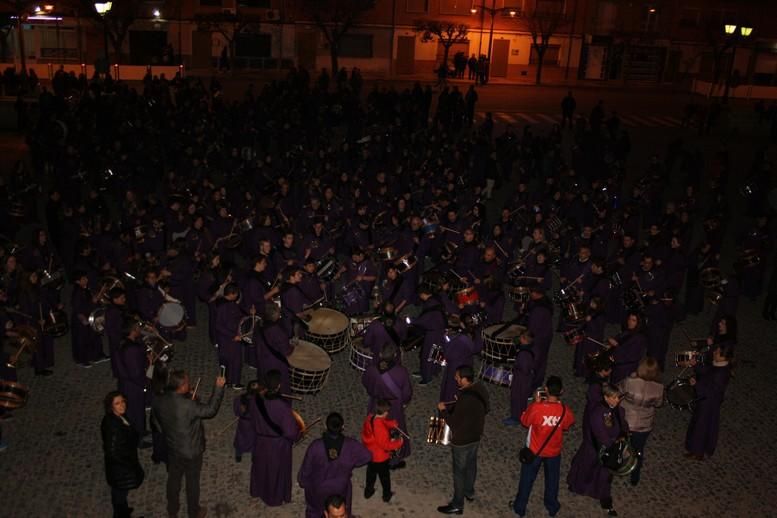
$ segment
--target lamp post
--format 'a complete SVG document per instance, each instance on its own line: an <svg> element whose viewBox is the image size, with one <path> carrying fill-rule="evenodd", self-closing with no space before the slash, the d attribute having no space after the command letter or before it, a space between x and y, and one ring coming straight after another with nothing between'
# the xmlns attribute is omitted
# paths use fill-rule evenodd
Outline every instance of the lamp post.
<svg viewBox="0 0 777 518"><path fill-rule="evenodd" d="M485 82L487 82L490 71L490 65L492 46L493 41L494 23L495 17L497 13L506 12L509 10L495 7L496 0L491 0L491 8L484 5L473 5L470 11L472 14L476 14L480 9L481 13L481 30L478 54L478 58L480 57L482 38L484 17L484 13L488 12L491 18L489 35L489 39L486 64L487 62L486 74L484 74ZM513 9L508 11L511 16L515 16L516 12Z"/></svg>
<svg viewBox="0 0 777 518"><path fill-rule="evenodd" d="M732 44L732 54L731 59L726 77L725 85L722 100L722 104L727 104L728 102L731 80L734 68L737 45L740 38L743 39L748 38L752 32L752 27L746 26L739 26L739 33L737 33L737 26L733 24L726 24L724 27L724 33L731 38Z"/></svg>
<svg viewBox="0 0 777 518"><path fill-rule="evenodd" d="M94 5L95 10L99 16L101 16L103 23L104 54L105 58L105 73L108 74L110 70L108 52L108 33L106 16L112 7L112 1L106 2L95 2Z"/></svg>

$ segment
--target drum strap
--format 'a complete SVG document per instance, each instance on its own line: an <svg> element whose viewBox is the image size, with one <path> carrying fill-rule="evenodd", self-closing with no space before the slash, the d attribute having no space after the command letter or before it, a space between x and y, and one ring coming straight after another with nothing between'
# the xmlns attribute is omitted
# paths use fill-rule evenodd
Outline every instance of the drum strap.
<svg viewBox="0 0 777 518"><path fill-rule="evenodd" d="M283 433L282 429L273 421L271 419L268 414L263 398L258 396L255 398L257 407L264 420L272 430L276 433L278 437L282 437Z"/></svg>
<svg viewBox="0 0 777 518"><path fill-rule="evenodd" d="M381 379L386 387L391 392L394 397L394 399L401 400L401 392L399 388L396 383L390 375L388 371L381 373Z"/></svg>
<svg viewBox="0 0 777 518"><path fill-rule="evenodd" d="M264 328L262 326L259 330L262 340L273 357L287 366L289 365L287 358L278 351L273 347L272 347L270 343L266 337Z"/></svg>
<svg viewBox="0 0 777 518"><path fill-rule="evenodd" d="M560 418L554 426L553 429L547 437L539 449L535 454L535 456L539 456L544 449L545 448L556 431L560 426L565 416L566 409L566 405L562 403L562 413Z"/></svg>
<svg viewBox="0 0 777 518"><path fill-rule="evenodd" d="M392 325L387 325L385 322L382 324L384 329L389 336L391 338L395 345L399 346L401 342L401 341L398 334Z"/></svg>

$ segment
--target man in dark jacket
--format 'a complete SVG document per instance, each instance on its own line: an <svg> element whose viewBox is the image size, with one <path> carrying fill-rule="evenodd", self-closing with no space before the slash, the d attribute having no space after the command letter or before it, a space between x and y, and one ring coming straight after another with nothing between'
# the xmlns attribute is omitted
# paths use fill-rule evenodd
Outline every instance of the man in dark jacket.
<svg viewBox="0 0 777 518"><path fill-rule="evenodd" d="M459 393L454 406L449 409L445 401L438 403L438 408L452 432L452 449L454 480L454 496L448 505L438 507L438 513L463 515L464 498L472 502L475 495L474 487L477 470L477 451L484 427L485 417L489 410L489 395L482 383L474 383L474 369L470 366L459 366L456 371L455 379L459 387Z"/></svg>
<svg viewBox="0 0 777 518"><path fill-rule="evenodd" d="M189 518L203 518L207 513L206 509L199 506L199 483L205 445L204 431L201 419L210 419L217 414L224 395L225 377L216 377L215 389L207 403L201 403L190 395L189 375L183 370L175 370L170 373L168 391L164 394L154 399L152 406L152 414L159 428L165 436L169 453L167 490L168 510L169 517L177 517L179 508L179 497L182 476L186 476L187 507Z"/></svg>

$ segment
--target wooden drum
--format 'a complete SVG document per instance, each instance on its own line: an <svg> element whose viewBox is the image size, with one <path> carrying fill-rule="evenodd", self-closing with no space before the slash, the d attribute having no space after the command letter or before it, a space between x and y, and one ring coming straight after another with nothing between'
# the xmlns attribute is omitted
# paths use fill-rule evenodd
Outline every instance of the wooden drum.
<svg viewBox="0 0 777 518"><path fill-rule="evenodd" d="M290 379L290 387L293 392L306 394L319 392L325 384L331 365L331 359L325 350L310 342L298 340L292 353L288 358Z"/></svg>
<svg viewBox="0 0 777 518"><path fill-rule="evenodd" d="M340 351L347 347L350 341L349 318L344 314L338 311L327 308L319 308L310 313L311 319L307 324L306 340L318 346L328 353L335 353Z"/></svg>
<svg viewBox="0 0 777 518"><path fill-rule="evenodd" d="M509 362L514 360L517 350L517 338L526 331L526 327L515 324L506 324L500 323L489 326L483 330L484 345L482 353L483 359L495 362Z"/></svg>
<svg viewBox="0 0 777 518"><path fill-rule="evenodd" d="M363 339L362 337L358 337L353 339L350 345L350 354L349 361L352 366L359 371L364 372L368 366L372 363L373 359L372 351L368 348L364 346Z"/></svg>

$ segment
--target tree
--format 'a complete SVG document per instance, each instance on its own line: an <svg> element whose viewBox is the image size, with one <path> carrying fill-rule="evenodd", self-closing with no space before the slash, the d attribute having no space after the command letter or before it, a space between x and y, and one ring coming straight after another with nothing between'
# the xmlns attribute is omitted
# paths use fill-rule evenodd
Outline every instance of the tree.
<svg viewBox="0 0 777 518"><path fill-rule="evenodd" d="M437 40L444 48L443 60L440 66L446 71L448 68L448 58L450 49L454 44L468 42L467 37L469 28L466 24L462 24L449 21L427 20L416 20L414 30L421 35L421 41L426 42Z"/></svg>
<svg viewBox="0 0 777 518"><path fill-rule="evenodd" d="M235 45L238 35L244 32L259 30L260 22L259 17L246 15L242 10L238 9L233 12L226 11L217 13L205 14L200 14L195 16L195 21L199 30L206 31L216 32L222 35L227 42L230 62L234 64L235 52Z"/></svg>
<svg viewBox="0 0 777 518"><path fill-rule="evenodd" d="M342 38L355 24L359 17L375 6L375 0L300 0L300 8L303 16L312 19L324 36L330 55L332 71L333 78L339 70L338 62Z"/></svg>
<svg viewBox="0 0 777 518"><path fill-rule="evenodd" d="M545 54L550 44L551 37L563 26L569 21L563 11L563 0L537 0L533 10L526 14L520 14L513 17L522 29L530 33L532 40L532 47L536 53L536 75L535 84L540 85Z"/></svg>
<svg viewBox="0 0 777 518"><path fill-rule="evenodd" d="M73 7L90 19L97 27L104 31L113 49L115 56L114 63L120 63L123 45L131 27L135 21L141 14L141 9L145 3L132 0L120 0L112 2L112 7L106 14L101 15L96 11L94 2L90 0L75 0ZM106 67L111 62L106 48Z"/></svg>

